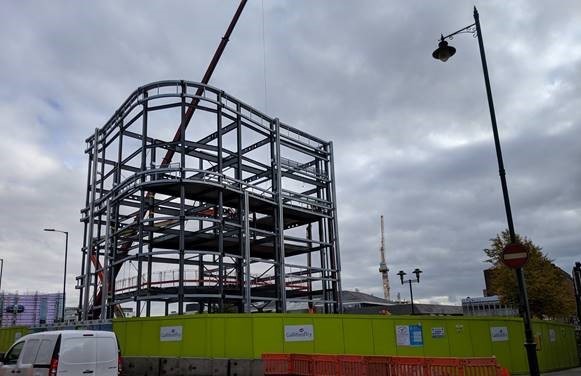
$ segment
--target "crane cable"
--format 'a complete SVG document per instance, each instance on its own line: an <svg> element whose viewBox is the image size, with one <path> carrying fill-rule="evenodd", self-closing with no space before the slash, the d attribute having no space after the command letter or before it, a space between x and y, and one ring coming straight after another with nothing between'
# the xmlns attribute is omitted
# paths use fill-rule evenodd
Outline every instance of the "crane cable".
<svg viewBox="0 0 581 376"><path fill-rule="evenodd" d="M267 78L267 64L265 36L265 17L264 4L264 0L261 1L262 9L262 37L263 59L263 66L264 88L264 99L265 113L268 113L268 101Z"/></svg>

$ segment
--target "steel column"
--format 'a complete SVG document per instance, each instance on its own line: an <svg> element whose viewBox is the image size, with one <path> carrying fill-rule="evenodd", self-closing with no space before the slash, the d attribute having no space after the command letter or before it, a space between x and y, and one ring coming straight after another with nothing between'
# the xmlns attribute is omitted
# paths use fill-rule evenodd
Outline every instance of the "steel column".
<svg viewBox="0 0 581 376"><path fill-rule="evenodd" d="M108 276L109 264L110 242L110 228L111 224L110 220L111 216L111 205L110 200L107 200L106 213L105 247L104 252L104 261L102 267L102 272L103 278L101 288L101 303L100 319L108 319L108 302L109 288L108 283L109 279ZM63 312L63 318L64 316L64 310Z"/></svg>
<svg viewBox="0 0 581 376"><path fill-rule="evenodd" d="M88 318L89 299L91 268L91 261L90 256L94 246L93 236L96 190L96 182L98 158L98 151L99 129L96 127L93 140L92 166L91 183L91 193L89 217L88 245L85 251L86 256L85 259L85 266L84 270L85 276L81 292L83 296L83 312L82 316L83 320L87 320Z"/></svg>
<svg viewBox="0 0 581 376"><path fill-rule="evenodd" d="M336 283L334 290L336 303L335 308L335 313L343 313L342 297L341 276L340 248L339 241L338 216L337 209L336 180L334 166L334 157L333 142L330 142L328 148L329 156L329 167L328 171L330 171L329 184L332 186L330 191L331 195L329 198L333 205L332 212L333 210L332 225L333 234L329 242L334 245L332 248L332 259L335 263L331 266L334 271L335 269L334 276Z"/></svg>
<svg viewBox="0 0 581 376"><path fill-rule="evenodd" d="M278 254L276 255L279 272L278 273L278 284L279 304L280 312L286 313L286 287L285 264L284 222L283 198L282 177L281 154L281 144L280 123L277 117L274 122L275 124L275 154L276 158L275 162L276 166L276 179L277 185L275 193L277 200L277 222L278 226L277 231L277 241L279 245Z"/></svg>
<svg viewBox="0 0 581 376"><path fill-rule="evenodd" d="M249 219L249 203L248 192L244 190L243 198L244 196L244 250L245 272L245 312L250 313L252 308L251 293L251 286L252 278L250 272L251 257L250 242Z"/></svg>

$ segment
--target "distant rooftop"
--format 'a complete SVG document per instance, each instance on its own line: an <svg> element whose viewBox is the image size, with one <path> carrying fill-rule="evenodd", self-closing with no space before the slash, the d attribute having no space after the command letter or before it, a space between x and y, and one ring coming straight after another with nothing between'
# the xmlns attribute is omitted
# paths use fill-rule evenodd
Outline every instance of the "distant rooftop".
<svg viewBox="0 0 581 376"><path fill-rule="evenodd" d="M384 305L384 307L393 303L381 298L368 294L359 291L355 291L343 290L342 293L342 299L343 305L356 304Z"/></svg>
<svg viewBox="0 0 581 376"><path fill-rule="evenodd" d="M376 314L383 314L387 310L390 314L399 315L408 315L412 313L411 304L388 301L384 299L371 295L357 291L351 291L343 290L342 295L343 305L345 313ZM443 305L434 304L414 304L414 310L415 314L426 315L463 315L462 306Z"/></svg>
<svg viewBox="0 0 581 376"><path fill-rule="evenodd" d="M469 297L462 299L462 303L490 303L497 302L500 300L499 296L495 295L491 296L477 297L473 298Z"/></svg>

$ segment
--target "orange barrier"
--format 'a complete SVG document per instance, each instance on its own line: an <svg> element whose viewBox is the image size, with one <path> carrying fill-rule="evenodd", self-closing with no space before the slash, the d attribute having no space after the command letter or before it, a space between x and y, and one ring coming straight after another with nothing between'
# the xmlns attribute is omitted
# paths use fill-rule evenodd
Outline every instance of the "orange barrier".
<svg viewBox="0 0 581 376"><path fill-rule="evenodd" d="M505 376L508 371L500 367L494 358L437 358L415 357L378 356L336 355L308 354L263 354L262 358L265 376L276 375L317 376L457 376Z"/></svg>
<svg viewBox="0 0 581 376"><path fill-rule="evenodd" d="M391 364L391 357L381 356L366 356L365 359L366 367L368 376L391 376L390 370Z"/></svg>
<svg viewBox="0 0 581 376"><path fill-rule="evenodd" d="M426 358L420 357L392 357L390 367L390 375L396 375L419 376L425 376L425 362Z"/></svg>
<svg viewBox="0 0 581 376"><path fill-rule="evenodd" d="M292 354L290 361L290 367L291 375L298 376L308 376L313 375L313 369L312 371L313 361L313 355L301 354Z"/></svg>
<svg viewBox="0 0 581 376"><path fill-rule="evenodd" d="M339 358L342 356L328 355L312 355L312 376L337 376L340 374L339 369Z"/></svg>
<svg viewBox="0 0 581 376"><path fill-rule="evenodd" d="M362 356L352 355L343 355L338 357L339 359L338 367L340 376L368 376L368 370L366 361L366 357Z"/></svg>
<svg viewBox="0 0 581 376"><path fill-rule="evenodd" d="M291 363L290 361L291 355L289 354L262 354L262 359L264 371L264 375L290 375L292 371L290 367Z"/></svg>
<svg viewBox="0 0 581 376"><path fill-rule="evenodd" d="M511 376L510 371L506 368L501 368L501 371L500 376Z"/></svg>
<svg viewBox="0 0 581 376"><path fill-rule="evenodd" d="M501 376L501 367L497 363L495 358L468 358L466 359L462 359L464 371L464 376Z"/></svg>
<svg viewBox="0 0 581 376"><path fill-rule="evenodd" d="M460 376L464 375L464 364L462 359L456 358L425 358L425 364L429 375L434 376L446 375L455 376Z"/></svg>

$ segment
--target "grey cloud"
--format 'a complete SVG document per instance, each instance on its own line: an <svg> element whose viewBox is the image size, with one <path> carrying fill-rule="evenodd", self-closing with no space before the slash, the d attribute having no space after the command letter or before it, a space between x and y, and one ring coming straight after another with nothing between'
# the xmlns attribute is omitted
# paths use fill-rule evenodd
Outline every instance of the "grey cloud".
<svg viewBox="0 0 581 376"><path fill-rule="evenodd" d="M461 297L479 295L483 287L483 252L489 239L506 227L477 42L468 34L453 39L459 53L445 65L430 58L440 33L451 32L472 23L472 5L461 1L352 2L292 0L264 3L267 99L265 93L262 39L262 2L249 2L210 83L287 123L335 143L344 286L382 295L379 271L379 215L385 214L388 256L393 293L407 297L407 289L399 285L394 272L419 267L426 271L414 295L429 301L458 301ZM121 102L139 85L161 79L199 80L238 3L234 1L211 2L145 1L139 4L104 1L88 4L58 1L45 4L14 2L5 5L0 18L0 128L2 132L0 202L5 213L0 219L0 255L7 260L2 286L9 290L59 291L62 271L62 238L41 231L43 227L58 227L71 231L69 293L74 295L73 278L79 271L82 230L78 218L85 196L86 163L83 140L106 121ZM556 6L540 1L478 1L517 231L529 237L547 251L566 271L579 256L581 216L580 167L581 111L578 80L581 57L575 38L580 29L576 18L580 5L574 1L562 1ZM39 269L38 278L26 277L30 269ZM158 132L172 134L177 123Z"/></svg>

